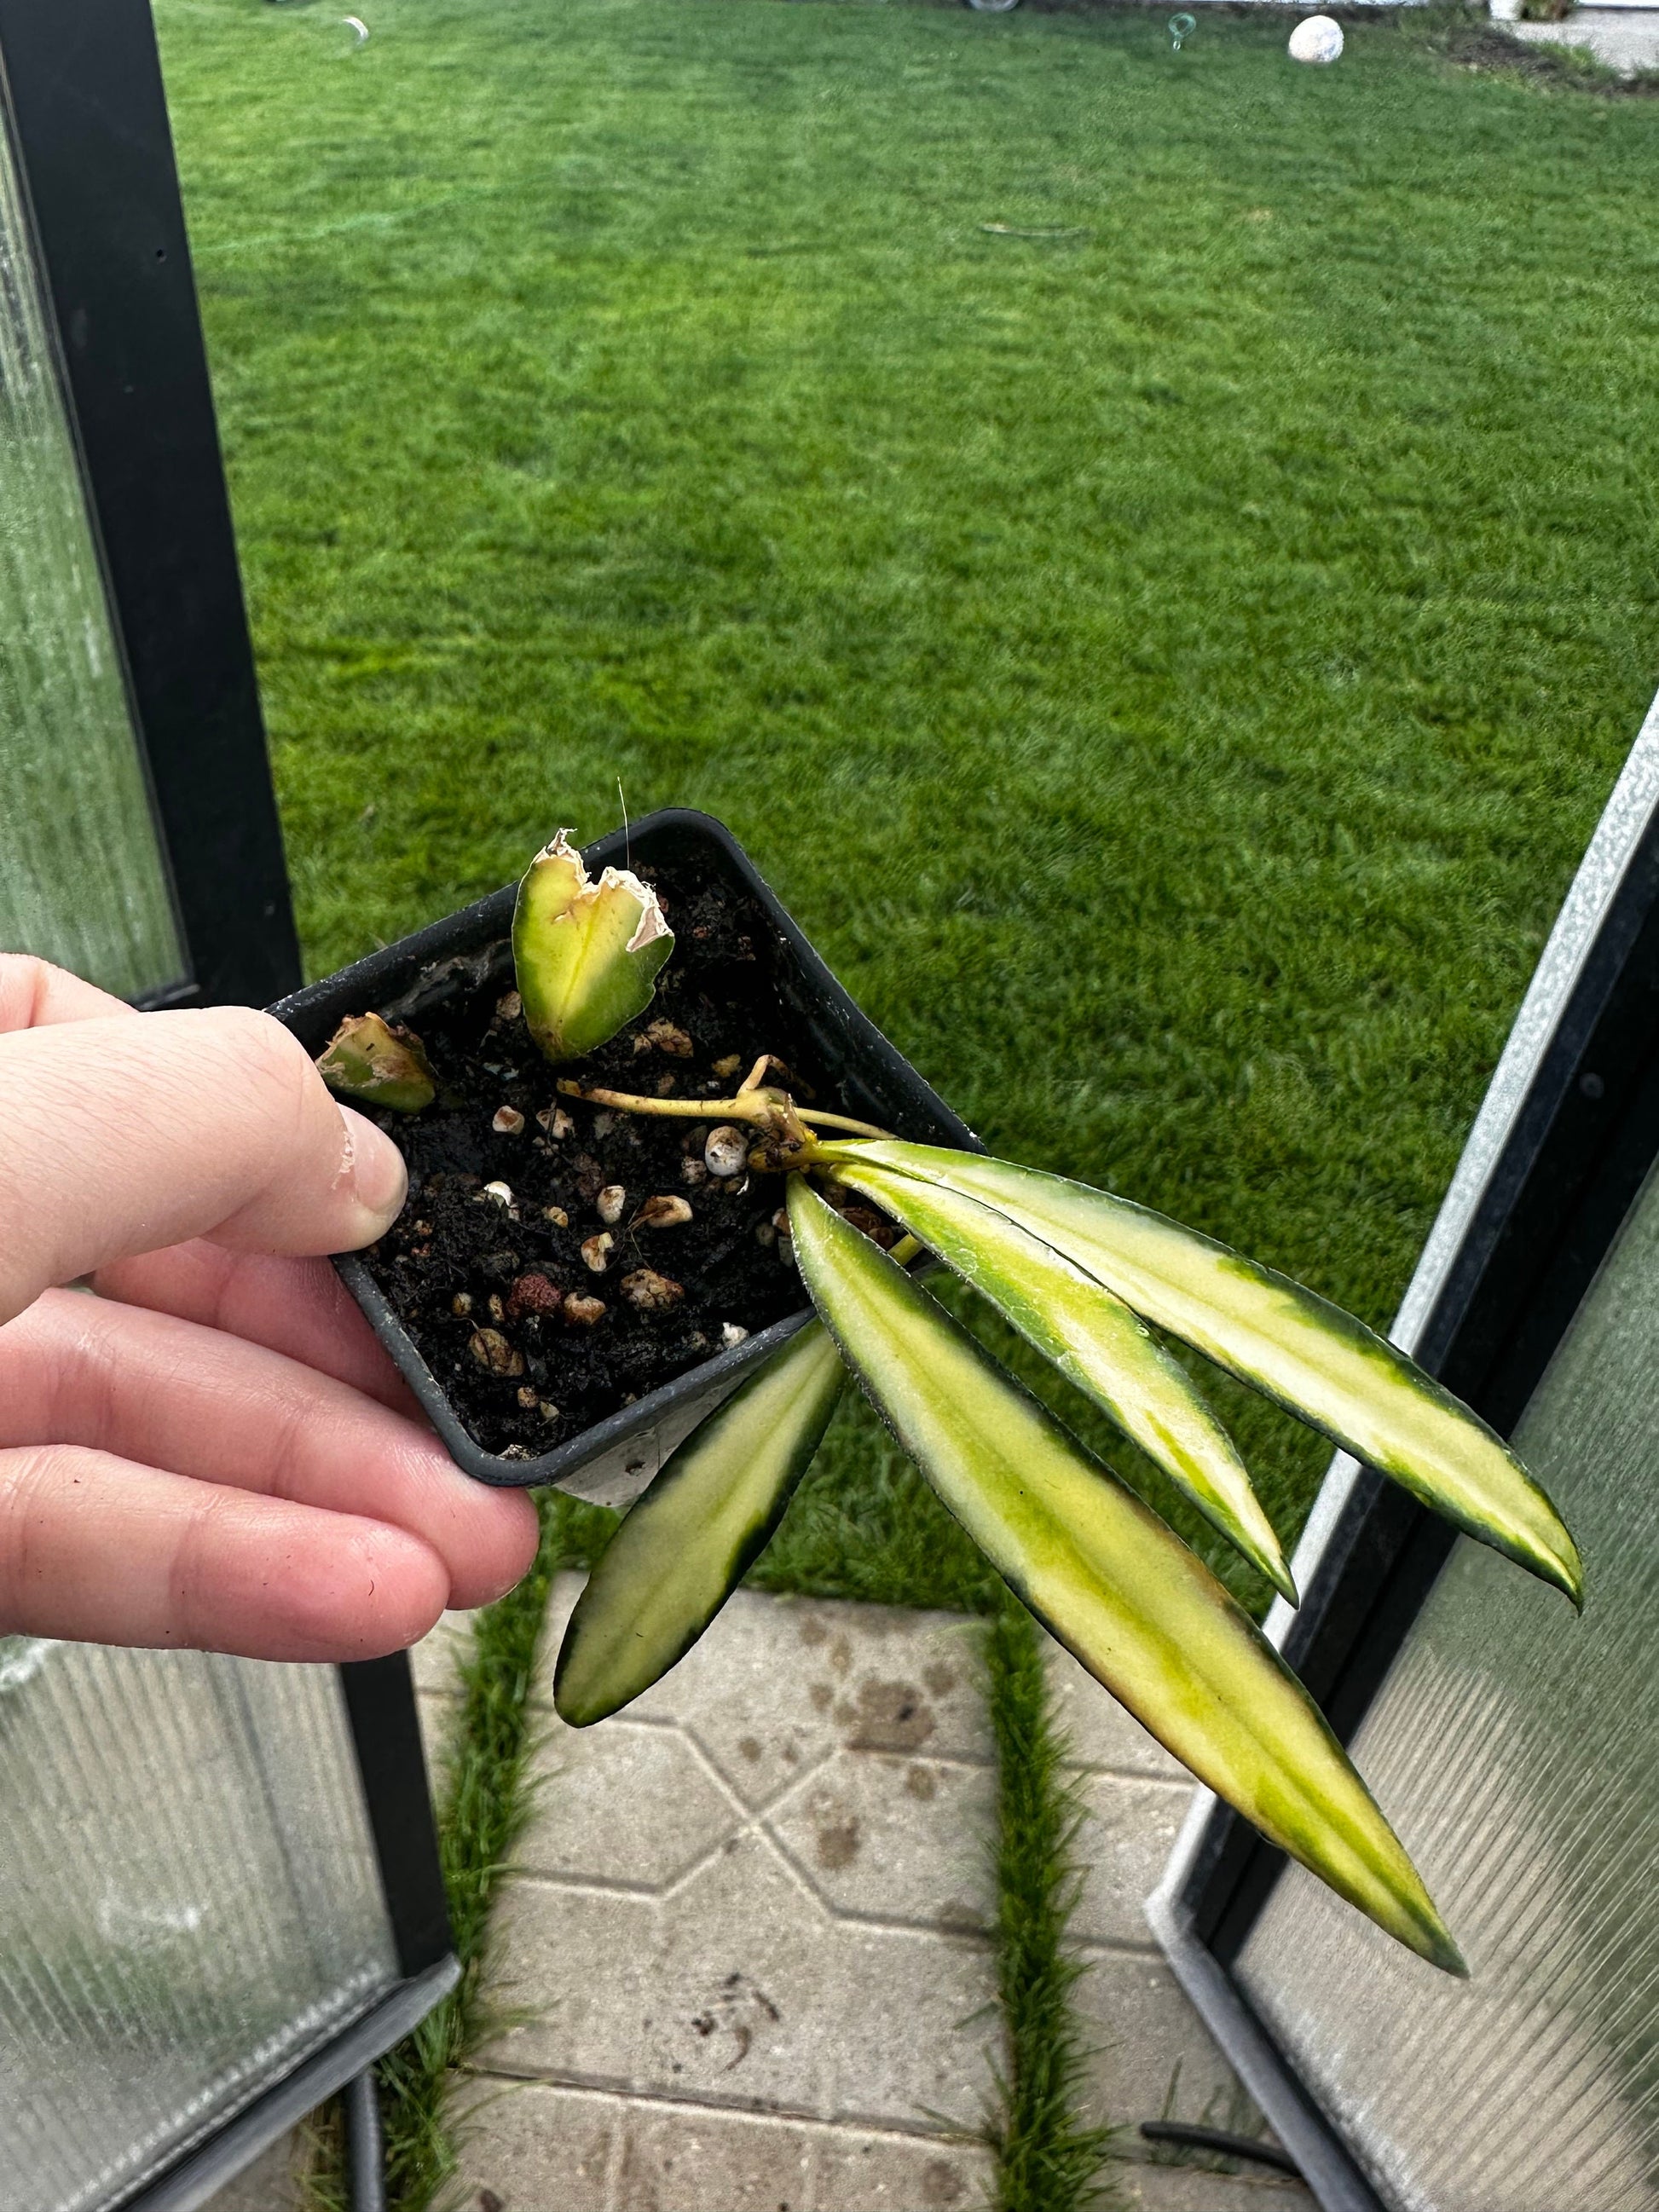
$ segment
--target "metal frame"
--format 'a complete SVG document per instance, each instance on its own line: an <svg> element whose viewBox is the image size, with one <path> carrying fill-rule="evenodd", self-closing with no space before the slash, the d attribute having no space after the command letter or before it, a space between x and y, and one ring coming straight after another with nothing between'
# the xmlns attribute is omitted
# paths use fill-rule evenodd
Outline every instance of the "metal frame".
<svg viewBox="0 0 1659 2212"><path fill-rule="evenodd" d="M1655 701L1561 912L1391 1336L1504 1435L1511 1432L1659 1153L1659 700ZM1251 2008L1231 1970L1286 1861L1229 1808L1200 1790L1147 1915L1174 1970L1328 2212L1387 2212L1352 2154ZM1267 1629L1346 1741L1358 1728L1455 1540L1455 1531L1372 1470L1337 1456L1295 1557L1301 1609L1276 1602Z"/></svg>
<svg viewBox="0 0 1659 2212"><path fill-rule="evenodd" d="M368 2011L226 2119L206 2141L194 2143L169 2167L120 2199L113 2212L194 2212L322 2101L365 2076L375 2061L412 2030L459 1981L461 1969L454 1955L409 1656L403 1651L381 1659L344 1664L338 1670L402 1980ZM349 2111L354 2204L359 2212L374 2212L371 2165L378 2162L378 2130L371 2124L373 2091L371 2081L351 2089Z"/></svg>
<svg viewBox="0 0 1659 2212"><path fill-rule="evenodd" d="M149 0L0 0L0 122L15 147L54 331L65 401L189 971L140 1004L269 1003L299 987L301 965ZM123 2203L123 2212L191 2212L318 2103L361 2075L458 1981L408 1656L400 1654L338 1669L402 1980L368 2011ZM362 2153L368 2112L358 2091L356 2142Z"/></svg>
<svg viewBox="0 0 1659 2212"><path fill-rule="evenodd" d="M301 969L161 76L149 0L0 0L0 90L28 203L44 286L53 314L66 401L173 896L189 971L146 1003L266 1003L298 987Z"/></svg>

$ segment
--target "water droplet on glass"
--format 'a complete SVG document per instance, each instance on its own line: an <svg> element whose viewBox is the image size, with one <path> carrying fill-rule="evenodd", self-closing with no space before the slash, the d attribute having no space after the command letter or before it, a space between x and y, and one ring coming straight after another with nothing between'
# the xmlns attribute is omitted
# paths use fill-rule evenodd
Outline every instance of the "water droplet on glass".
<svg viewBox="0 0 1659 2212"><path fill-rule="evenodd" d="M367 43L370 34L368 26L362 19L355 15L350 15L340 20L343 27L351 30L355 34L355 46L359 47Z"/></svg>

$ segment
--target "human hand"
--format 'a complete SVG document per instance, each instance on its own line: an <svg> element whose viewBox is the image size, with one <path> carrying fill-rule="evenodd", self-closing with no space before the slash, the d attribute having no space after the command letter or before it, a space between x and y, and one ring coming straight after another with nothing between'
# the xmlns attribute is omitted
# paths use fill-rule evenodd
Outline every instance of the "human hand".
<svg viewBox="0 0 1659 2212"><path fill-rule="evenodd" d="M480 1486L459 1473L321 1255L368 1243L396 1218L407 1188L402 1156L379 1128L332 1099L300 1045L270 1017L239 1008L143 1015L41 961L0 957L0 1632L314 1662L370 1657L413 1643L447 1607L484 1603L520 1578L536 1549L536 1513L527 1496ZM55 1287L89 1275L99 1297Z"/></svg>

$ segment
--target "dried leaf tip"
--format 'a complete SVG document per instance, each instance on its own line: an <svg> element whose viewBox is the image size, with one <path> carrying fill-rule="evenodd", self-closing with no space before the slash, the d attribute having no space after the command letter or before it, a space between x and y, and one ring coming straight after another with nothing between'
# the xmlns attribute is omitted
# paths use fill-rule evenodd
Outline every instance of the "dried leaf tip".
<svg viewBox="0 0 1659 2212"><path fill-rule="evenodd" d="M655 892L630 871L606 867L595 883L562 828L532 863L519 887L513 934L517 982L528 1028L544 1054L555 1062L579 1058L604 1043L649 1005L658 973L672 948L673 938Z"/></svg>
<svg viewBox="0 0 1659 2212"><path fill-rule="evenodd" d="M408 1028L390 1025L376 1012L346 1018L315 1063L325 1083L336 1092L362 1103L406 1113L416 1113L432 1103L436 1094L435 1079L419 1038Z"/></svg>

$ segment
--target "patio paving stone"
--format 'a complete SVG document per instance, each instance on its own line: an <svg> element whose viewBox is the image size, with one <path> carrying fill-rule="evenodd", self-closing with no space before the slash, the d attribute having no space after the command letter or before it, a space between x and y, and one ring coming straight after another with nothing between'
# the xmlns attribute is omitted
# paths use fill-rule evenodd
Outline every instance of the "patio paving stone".
<svg viewBox="0 0 1659 2212"><path fill-rule="evenodd" d="M624 1713L587 1732L567 1729L551 1710L551 1667L580 1577L556 1582L535 1688L537 1805L497 1912L493 1992L508 2022L484 2052L465 2097L464 2212L926 2212L988 2201L993 2161L978 2140L1000 2051L991 1942L995 1770L974 1622L952 1615L740 1593L686 1661ZM1057 1646L1049 1647L1051 1678L1085 1814L1078 1850L1085 1873L1074 1929L1085 1964L1078 1998L1091 2046L1086 2115L1124 2127L1114 2179L1134 2212L1291 2212L1312 2202L1295 2183L1146 2161L1127 2130L1157 2114L1250 2128L1257 2118L1153 1945L1141 1908L1186 1809L1184 1771ZM434 1760L459 1708L453 1673L466 1623L451 1617L413 1655L424 1731ZM276 2164L213 2212L290 2212Z"/></svg>

